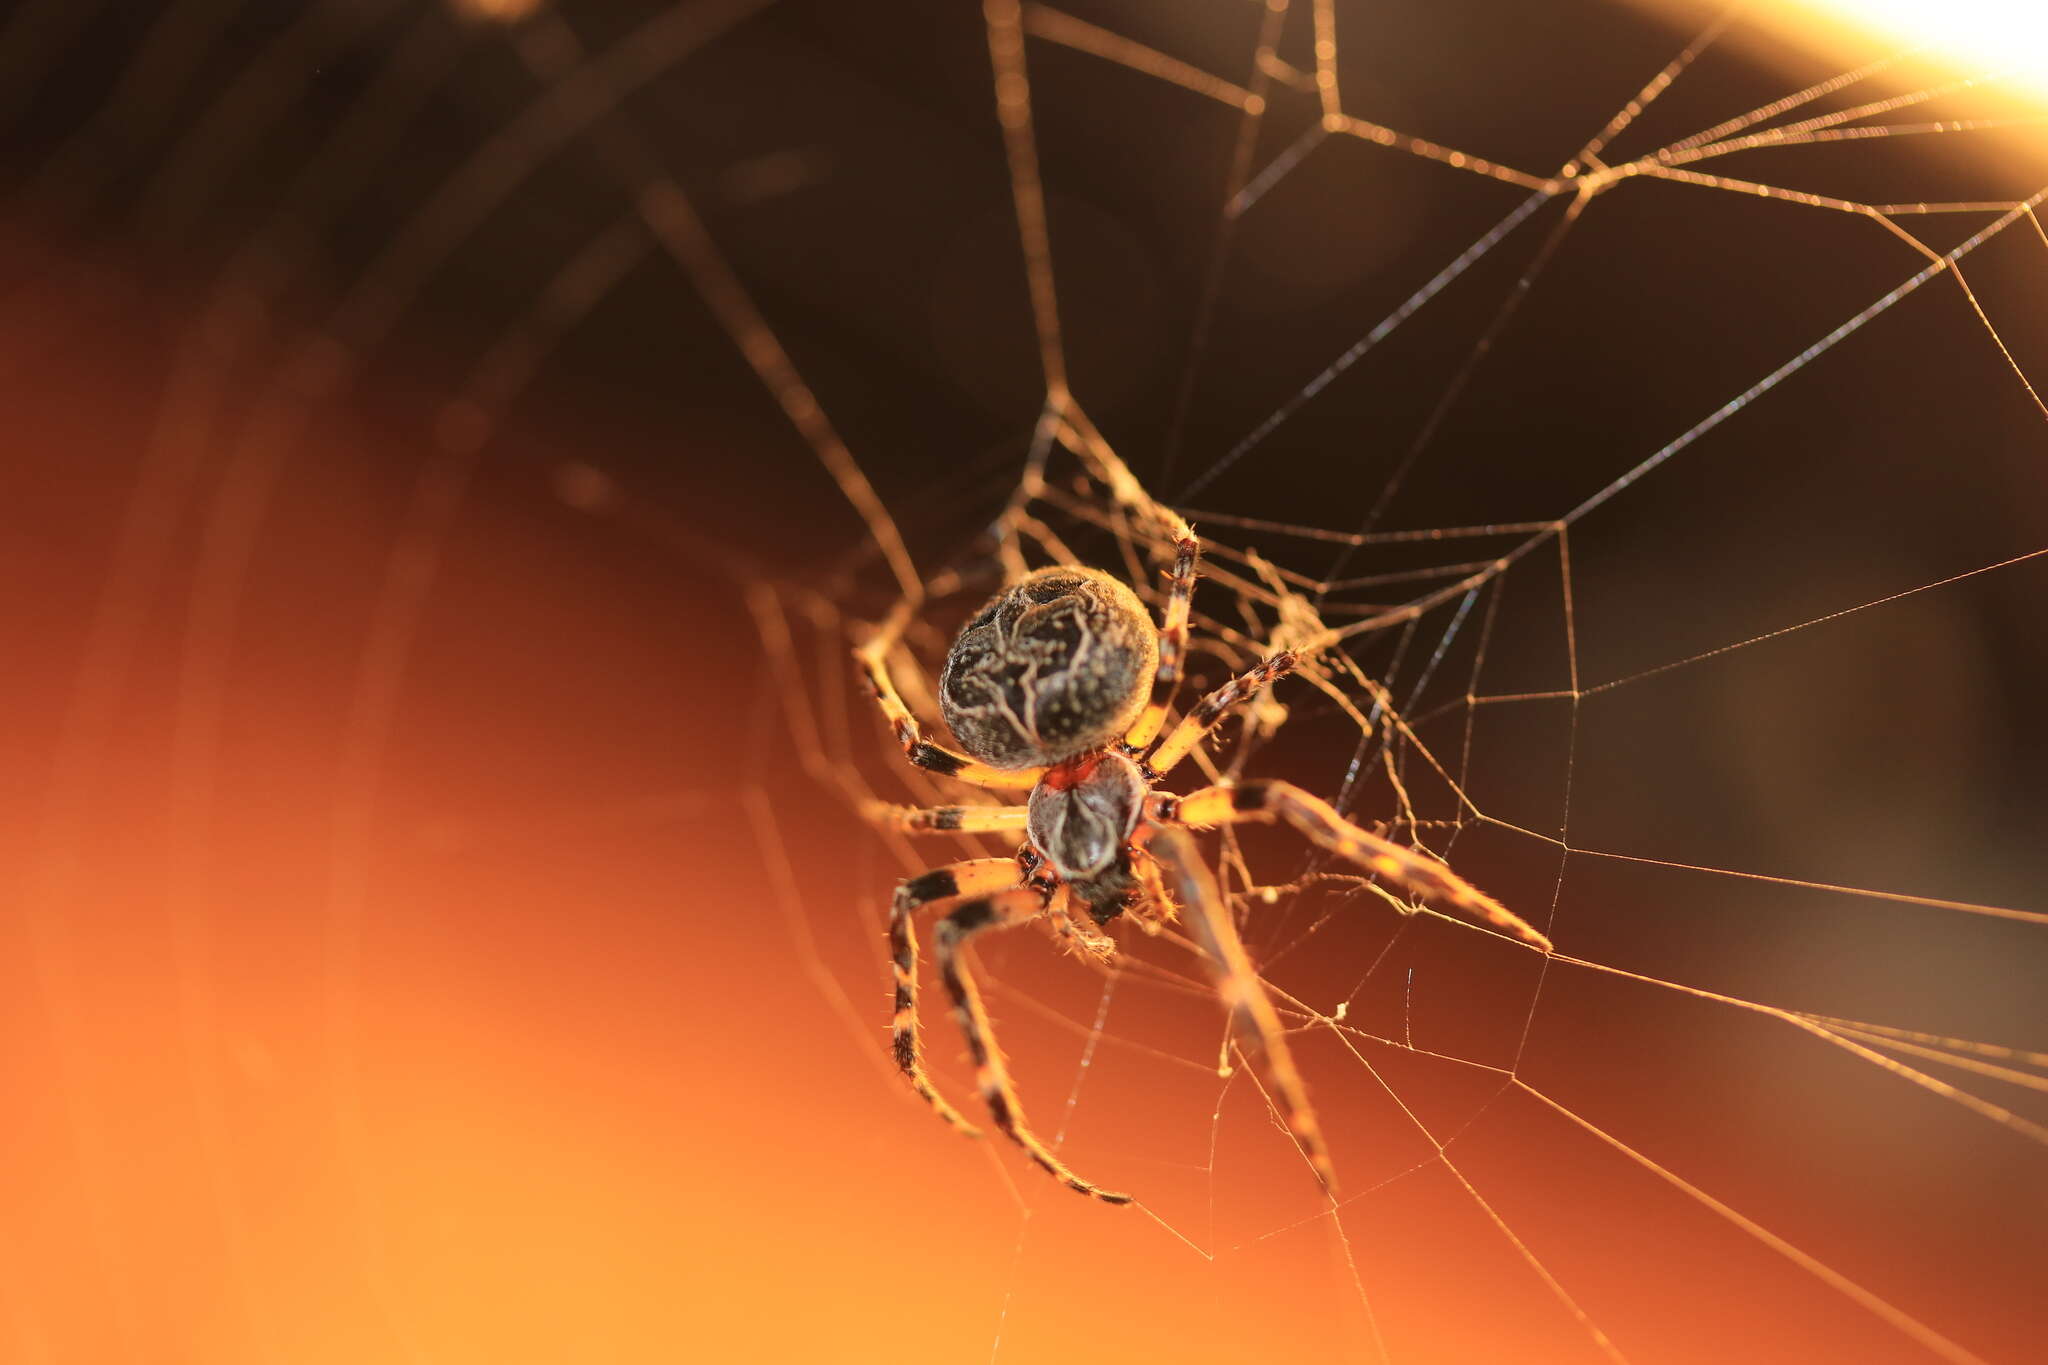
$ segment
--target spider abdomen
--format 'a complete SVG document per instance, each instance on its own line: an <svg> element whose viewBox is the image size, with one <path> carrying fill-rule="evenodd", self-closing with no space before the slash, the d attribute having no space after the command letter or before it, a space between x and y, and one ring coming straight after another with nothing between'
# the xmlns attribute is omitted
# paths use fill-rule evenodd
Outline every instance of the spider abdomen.
<svg viewBox="0 0 2048 1365"><path fill-rule="evenodd" d="M1012 769L1050 764L1109 745L1125 731L1143 709L1158 662L1157 631L1135 593L1110 575L1077 566L1054 566L1036 571L987 603L955 640L940 675L940 712L960 744L972 756L997 768Z"/></svg>

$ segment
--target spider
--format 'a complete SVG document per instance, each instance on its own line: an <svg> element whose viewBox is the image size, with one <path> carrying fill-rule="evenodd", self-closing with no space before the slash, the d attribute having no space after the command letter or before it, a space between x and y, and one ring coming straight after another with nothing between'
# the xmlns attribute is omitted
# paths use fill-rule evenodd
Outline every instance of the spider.
<svg viewBox="0 0 2048 1365"><path fill-rule="evenodd" d="M906 758L920 768L994 791L1029 793L1025 804L918 808L872 804L867 812L880 826L911 832L1024 833L1014 857L961 860L902 882L895 894L888 932L894 973L893 1056L914 1090L948 1123L972 1136L979 1133L936 1089L922 1063L914 917L944 911L932 935L936 965L975 1063L980 1096L996 1127L1063 1186L1113 1205L1133 1202L1072 1172L1027 1124L961 950L977 934L1049 918L1058 932L1107 958L1115 943L1096 931L1123 915L1155 933L1176 913L1162 874L1171 872L1214 971L1235 1032L1256 1044L1291 1132L1326 1191L1335 1191L1331 1161L1286 1044L1283 1025L1236 933L1233 918L1185 829L1278 817L1316 844L1402 886L1548 952L1546 937L1434 859L1359 828L1313 794L1283 781L1228 783L1177 795L1155 788L1228 714L1298 667L1297 655L1283 649L1206 695L1169 731L1164 726L1182 676L1200 545L1190 530L1181 532L1158 625L1133 590L1109 574L1068 563L1032 571L987 602L950 647L939 680L939 710L965 754L929 741L898 693L885 660L893 635L880 632L855 654Z"/></svg>

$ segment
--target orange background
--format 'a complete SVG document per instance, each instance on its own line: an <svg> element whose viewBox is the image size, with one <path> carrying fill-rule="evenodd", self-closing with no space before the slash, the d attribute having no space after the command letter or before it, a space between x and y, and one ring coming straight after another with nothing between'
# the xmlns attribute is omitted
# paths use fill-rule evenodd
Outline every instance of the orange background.
<svg viewBox="0 0 2048 1365"><path fill-rule="evenodd" d="M1209 1157L1216 1083L1115 1040L1198 1059L1217 1042L1213 1017L1127 987L1075 1111L1071 1158L1139 1191L1213 1261L1146 1216L1069 1198L1002 1150L949 1136L886 1074L878 910L893 874L838 808L790 778L742 610L627 535L559 506L518 458L485 470L436 543L441 560L394 676L380 676L368 645L395 608L378 596L407 489L351 455L373 439L360 412L338 411L290 459L233 589L237 627L217 658L189 651L197 539L219 489L204 484L167 537L94 754L78 667L134 465L152 417L151 349L108 324L136 294L67 264L5 340L40 461L11 477L7 578L23 611L10 650L8 853L36 875L5 953L8 1243L0 1271L11 1360L52 1361L957 1360L1005 1360L1367 1358L1370 1348L1342 1246L1315 1213L1311 1182L1242 1090L1227 1091ZM1545 998L1568 1032L1540 1074L1552 1086L1900 1306L2015 1360L2035 1327L2037 1163L1971 1168L2004 1148L1944 1106L1859 1067L1780 1072L1803 1057L1762 1025L1627 995L1584 1001L1567 981ZM1625 1351L1657 1360L1915 1359L1906 1340L1526 1099L1507 1095L1455 1147L1460 1168ZM1440 1167L1403 1177L1346 1212L1350 1251L1394 1359L1588 1359L1589 1340ZM1341 1161L1361 1189L1428 1154L1364 1074L1305 1047ZM997 1016L1043 1126L1059 1117L1082 1041L998 992ZM1085 1022L1098 1002L1093 981L1036 942L985 954L999 975ZM1455 1128L1488 1091L1374 1056L1426 1122ZM742 793L760 789L798 875L808 956ZM935 1031L938 1062L957 1086L957 1046ZM853 1028L811 967L851 997Z"/></svg>

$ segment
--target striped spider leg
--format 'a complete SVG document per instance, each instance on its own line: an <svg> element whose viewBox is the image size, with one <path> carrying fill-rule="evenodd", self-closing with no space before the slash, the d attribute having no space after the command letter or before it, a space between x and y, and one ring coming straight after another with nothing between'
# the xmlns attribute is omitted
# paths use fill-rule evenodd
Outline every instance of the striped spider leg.
<svg viewBox="0 0 2048 1365"><path fill-rule="evenodd" d="M1337 1193L1334 1168L1299 1071L1292 1058L1282 1021L1242 944L1230 909L1190 833L1168 825L1148 828L1148 847L1178 887L1196 935L1209 958L1219 997L1229 1011L1232 1034L1251 1043L1251 1055L1262 1060L1268 1080L1288 1128L1327 1194Z"/></svg>
<svg viewBox="0 0 2048 1365"><path fill-rule="evenodd" d="M991 790L1030 790L1044 773L1046 767L998 768L925 739L920 725L904 703L887 668L886 656L895 636L885 630L856 650L855 655L875 698L908 760L917 767Z"/></svg>
<svg viewBox="0 0 2048 1365"><path fill-rule="evenodd" d="M921 808L895 805L876 801L863 804L863 814L876 828L898 830L910 833L953 832L975 834L1025 830L1029 808L1024 806L978 805Z"/></svg>
<svg viewBox="0 0 2048 1365"><path fill-rule="evenodd" d="M863 804L863 813L875 827L913 833L953 832L979 834L1026 830L1029 814L1027 806L976 805L920 808L873 801ZM1113 954L1115 941L1086 929L1076 921L1063 901L1050 906L1054 931L1074 952L1104 960ZM1044 859L1026 840L1017 853L1023 883L1050 890L1055 881L1043 872ZM1157 933L1157 926L1147 921L1143 927ZM1156 868L1150 874L1156 882Z"/></svg>
<svg viewBox="0 0 2048 1365"><path fill-rule="evenodd" d="M964 898L1012 890L1019 885L1018 867L1012 858L967 860L922 875L900 884L893 903L888 932L894 978L894 1011L892 1023L892 1052L897 1065L915 1091L946 1122L969 1136L979 1136L979 1130L939 1093L923 1066L921 1037L917 1015L917 949L913 920L916 913L929 906L954 904Z"/></svg>
<svg viewBox="0 0 2048 1365"><path fill-rule="evenodd" d="M1156 781L1180 762L1234 710L1256 696L1259 691L1292 672L1299 663L1297 654L1283 649L1205 695L1170 732L1153 744L1140 761L1147 780Z"/></svg>
<svg viewBox="0 0 2048 1365"><path fill-rule="evenodd" d="M949 910L933 931L934 958L975 1064L980 1095L997 1128L1022 1148L1036 1164L1068 1188L1112 1204L1129 1204L1132 1196L1104 1189L1076 1175L1031 1131L1012 1085L975 982L962 953L969 939L985 930L1017 927L1049 913L1064 915L1065 889L1041 883L1020 884L1023 873L1016 859L1000 858L963 861L913 878L898 888L889 923L895 984L894 1056L913 1087L948 1122L972 1135L976 1131L937 1092L923 1068L916 1005L916 948L912 920L921 910Z"/></svg>
<svg viewBox="0 0 2048 1365"><path fill-rule="evenodd" d="M1201 828L1252 820L1280 818L1317 845L1393 882L1548 953L1553 945L1545 935L1430 856L1393 842L1347 821L1323 800L1285 781L1261 781L1204 788L1179 798L1162 792L1150 798L1149 819Z"/></svg>
<svg viewBox="0 0 2048 1365"><path fill-rule="evenodd" d="M1325 801L1284 780L1206 787L1181 798L1158 792L1148 802L1148 818L1156 822L1184 824L1200 828L1241 821L1280 818L1321 847L1436 902L1441 903L1548 953L1553 946L1547 937L1434 858L1381 837L1345 819ZM1297 666L1297 656L1284 650L1205 696L1140 762L1146 777L1155 782L1182 761L1230 711Z"/></svg>
<svg viewBox="0 0 2048 1365"><path fill-rule="evenodd" d="M1159 733L1183 677L1188 637L1188 623L1199 558L1199 542L1190 531L1176 542L1176 559L1169 578L1168 598L1161 612L1157 666L1147 705L1123 738L1124 746L1132 752L1143 751Z"/></svg>

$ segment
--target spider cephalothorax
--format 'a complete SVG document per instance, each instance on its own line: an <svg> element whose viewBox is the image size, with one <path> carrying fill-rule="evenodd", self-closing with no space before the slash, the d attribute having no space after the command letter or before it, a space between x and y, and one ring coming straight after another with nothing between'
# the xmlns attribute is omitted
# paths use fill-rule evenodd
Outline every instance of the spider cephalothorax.
<svg viewBox="0 0 2048 1365"><path fill-rule="evenodd" d="M1098 924L1120 914L1139 886L1130 869L1130 841L1141 820L1149 787L1134 761L1122 754L1108 749L1083 755L1050 768L1032 791L1028 801L1026 831L1033 847L1081 900Z"/></svg>
<svg viewBox="0 0 2048 1365"><path fill-rule="evenodd" d="M953 644L940 676L939 695L942 716L968 754L1001 770L1047 765L1102 747L1122 737L1143 707L1158 664L1158 635L1143 605L1128 587L1105 573L1075 566L1053 566L1033 573L994 598L975 615Z"/></svg>
<svg viewBox="0 0 2048 1365"><path fill-rule="evenodd" d="M1130 1201L1073 1174L1026 1124L960 949L973 934L1049 918L1061 932L1106 955L1115 943L1075 922L1075 905L1099 926L1132 909L1154 930L1171 914L1160 868L1170 871L1246 1047L1262 1056L1289 1127L1327 1188L1335 1180L1301 1081L1289 1058L1284 1028L1238 937L1234 917L1183 829L1261 818L1282 818L1323 848L1423 897L1448 904L1536 947L1549 949L1547 938L1431 857L1356 826L1319 798L1286 782L1209 786L1180 797L1153 789L1227 714L1297 667L1296 655L1282 650L1205 696L1170 731L1164 727L1181 676L1198 545L1183 526L1160 624L1155 629L1135 592L1105 573L1061 564L1024 575L972 617L948 652L938 686L940 711L966 754L930 742L896 690L886 660L895 639L879 631L858 653L872 690L908 759L924 769L992 790L1030 791L1025 806L872 807L878 822L906 831L1022 832L1027 841L1012 857L968 859L901 883L889 922L895 985L894 1055L913 1087L951 1124L975 1131L933 1085L921 1059L913 918L929 908L947 911L933 934L938 968L975 1058L979 1088L996 1126L1066 1186L1111 1203Z"/></svg>

